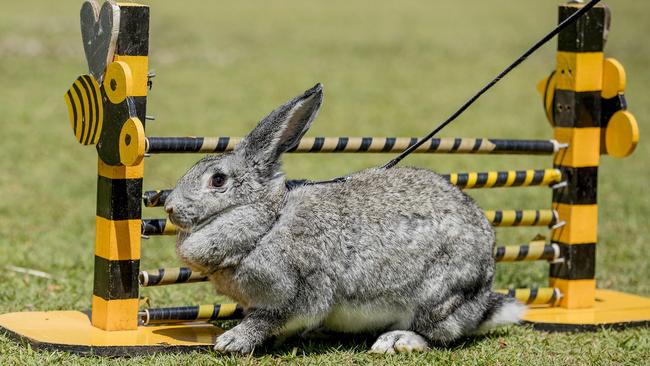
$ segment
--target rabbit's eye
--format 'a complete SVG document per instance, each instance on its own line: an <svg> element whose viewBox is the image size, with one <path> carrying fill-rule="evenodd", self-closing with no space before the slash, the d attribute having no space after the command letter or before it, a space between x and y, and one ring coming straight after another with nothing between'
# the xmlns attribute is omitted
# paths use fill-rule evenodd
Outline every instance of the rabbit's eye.
<svg viewBox="0 0 650 366"><path fill-rule="evenodd" d="M218 188L223 187L226 182L227 176L221 173L216 173L211 177L210 182L210 186Z"/></svg>

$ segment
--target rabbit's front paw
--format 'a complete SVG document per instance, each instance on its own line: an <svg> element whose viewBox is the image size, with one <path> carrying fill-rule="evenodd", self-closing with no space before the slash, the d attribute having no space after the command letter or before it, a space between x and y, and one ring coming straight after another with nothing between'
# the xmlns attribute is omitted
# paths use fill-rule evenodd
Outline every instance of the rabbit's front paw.
<svg viewBox="0 0 650 366"><path fill-rule="evenodd" d="M387 354L392 354L397 352L401 353L405 353L426 351L429 349L427 341L420 335L411 331L391 331L381 335L372 346L369 352L372 353Z"/></svg>
<svg viewBox="0 0 650 366"><path fill-rule="evenodd" d="M248 334L235 327L219 336L215 343L214 349L217 351L227 353L233 353L250 354L254 349L257 344L253 341L251 339Z"/></svg>

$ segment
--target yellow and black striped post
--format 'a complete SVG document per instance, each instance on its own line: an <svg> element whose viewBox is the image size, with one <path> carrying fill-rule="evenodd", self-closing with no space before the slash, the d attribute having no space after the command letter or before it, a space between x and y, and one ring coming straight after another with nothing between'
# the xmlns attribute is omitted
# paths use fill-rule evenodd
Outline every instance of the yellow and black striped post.
<svg viewBox="0 0 650 366"><path fill-rule="evenodd" d="M94 287L92 301L92 325L105 330L131 330L137 328L138 310L138 280L140 256L141 214L141 202L143 170L142 154L144 150L144 127L147 91L148 69L149 7L132 3L119 3L120 28L113 62L108 65L102 88L104 107L103 126L97 148L99 157L98 168Z"/></svg>
<svg viewBox="0 0 650 366"><path fill-rule="evenodd" d="M593 306L595 301L595 256L598 220L597 193L597 177L600 153L601 123L601 94L604 56L603 55L604 41L607 24L607 10L603 5L595 7L558 35L557 65L555 73L555 86L552 107L555 140L569 145L555 154L554 166L561 171L567 185L553 192L553 207L567 224L552 231L552 241L560 246L562 262L552 264L550 270L550 285L559 289L564 295L559 304L566 308L588 308ZM559 6L559 21L561 22L579 9L583 4L572 2Z"/></svg>

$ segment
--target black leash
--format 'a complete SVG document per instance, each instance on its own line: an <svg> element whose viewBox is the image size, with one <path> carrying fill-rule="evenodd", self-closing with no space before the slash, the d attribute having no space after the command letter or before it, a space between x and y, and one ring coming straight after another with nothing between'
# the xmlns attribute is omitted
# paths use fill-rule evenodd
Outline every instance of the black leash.
<svg viewBox="0 0 650 366"><path fill-rule="evenodd" d="M511 71L523 62L533 53L552 38L595 6L601 0L592 0L587 4L562 22L554 29L536 43L511 64L506 68L468 100L457 110L442 123L427 135L416 143L405 150L382 167L386 169L393 167L423 144L430 139L459 116L487 91L491 88Z"/></svg>
<svg viewBox="0 0 650 366"><path fill-rule="evenodd" d="M511 71L518 66L542 46L563 30L570 25L600 2L602 0L592 0L587 4L562 22L559 25L537 42L481 89L449 117L426 136L418 141L413 145L409 147L392 160L385 164L382 168L387 169L394 166L434 136L441 130L452 122L473 104L477 100ZM289 190L302 185L309 185L333 183L344 182L349 178L346 176L323 181L303 181L305 180L294 181L288 185Z"/></svg>

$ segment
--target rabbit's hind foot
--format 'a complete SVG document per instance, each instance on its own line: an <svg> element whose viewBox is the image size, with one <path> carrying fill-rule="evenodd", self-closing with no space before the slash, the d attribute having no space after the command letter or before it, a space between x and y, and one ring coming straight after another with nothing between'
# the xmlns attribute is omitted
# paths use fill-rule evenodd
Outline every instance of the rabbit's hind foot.
<svg viewBox="0 0 650 366"><path fill-rule="evenodd" d="M429 350L428 343L425 338L415 332L409 331L396 330L385 333L379 336L369 351L369 353L386 354L420 352Z"/></svg>

